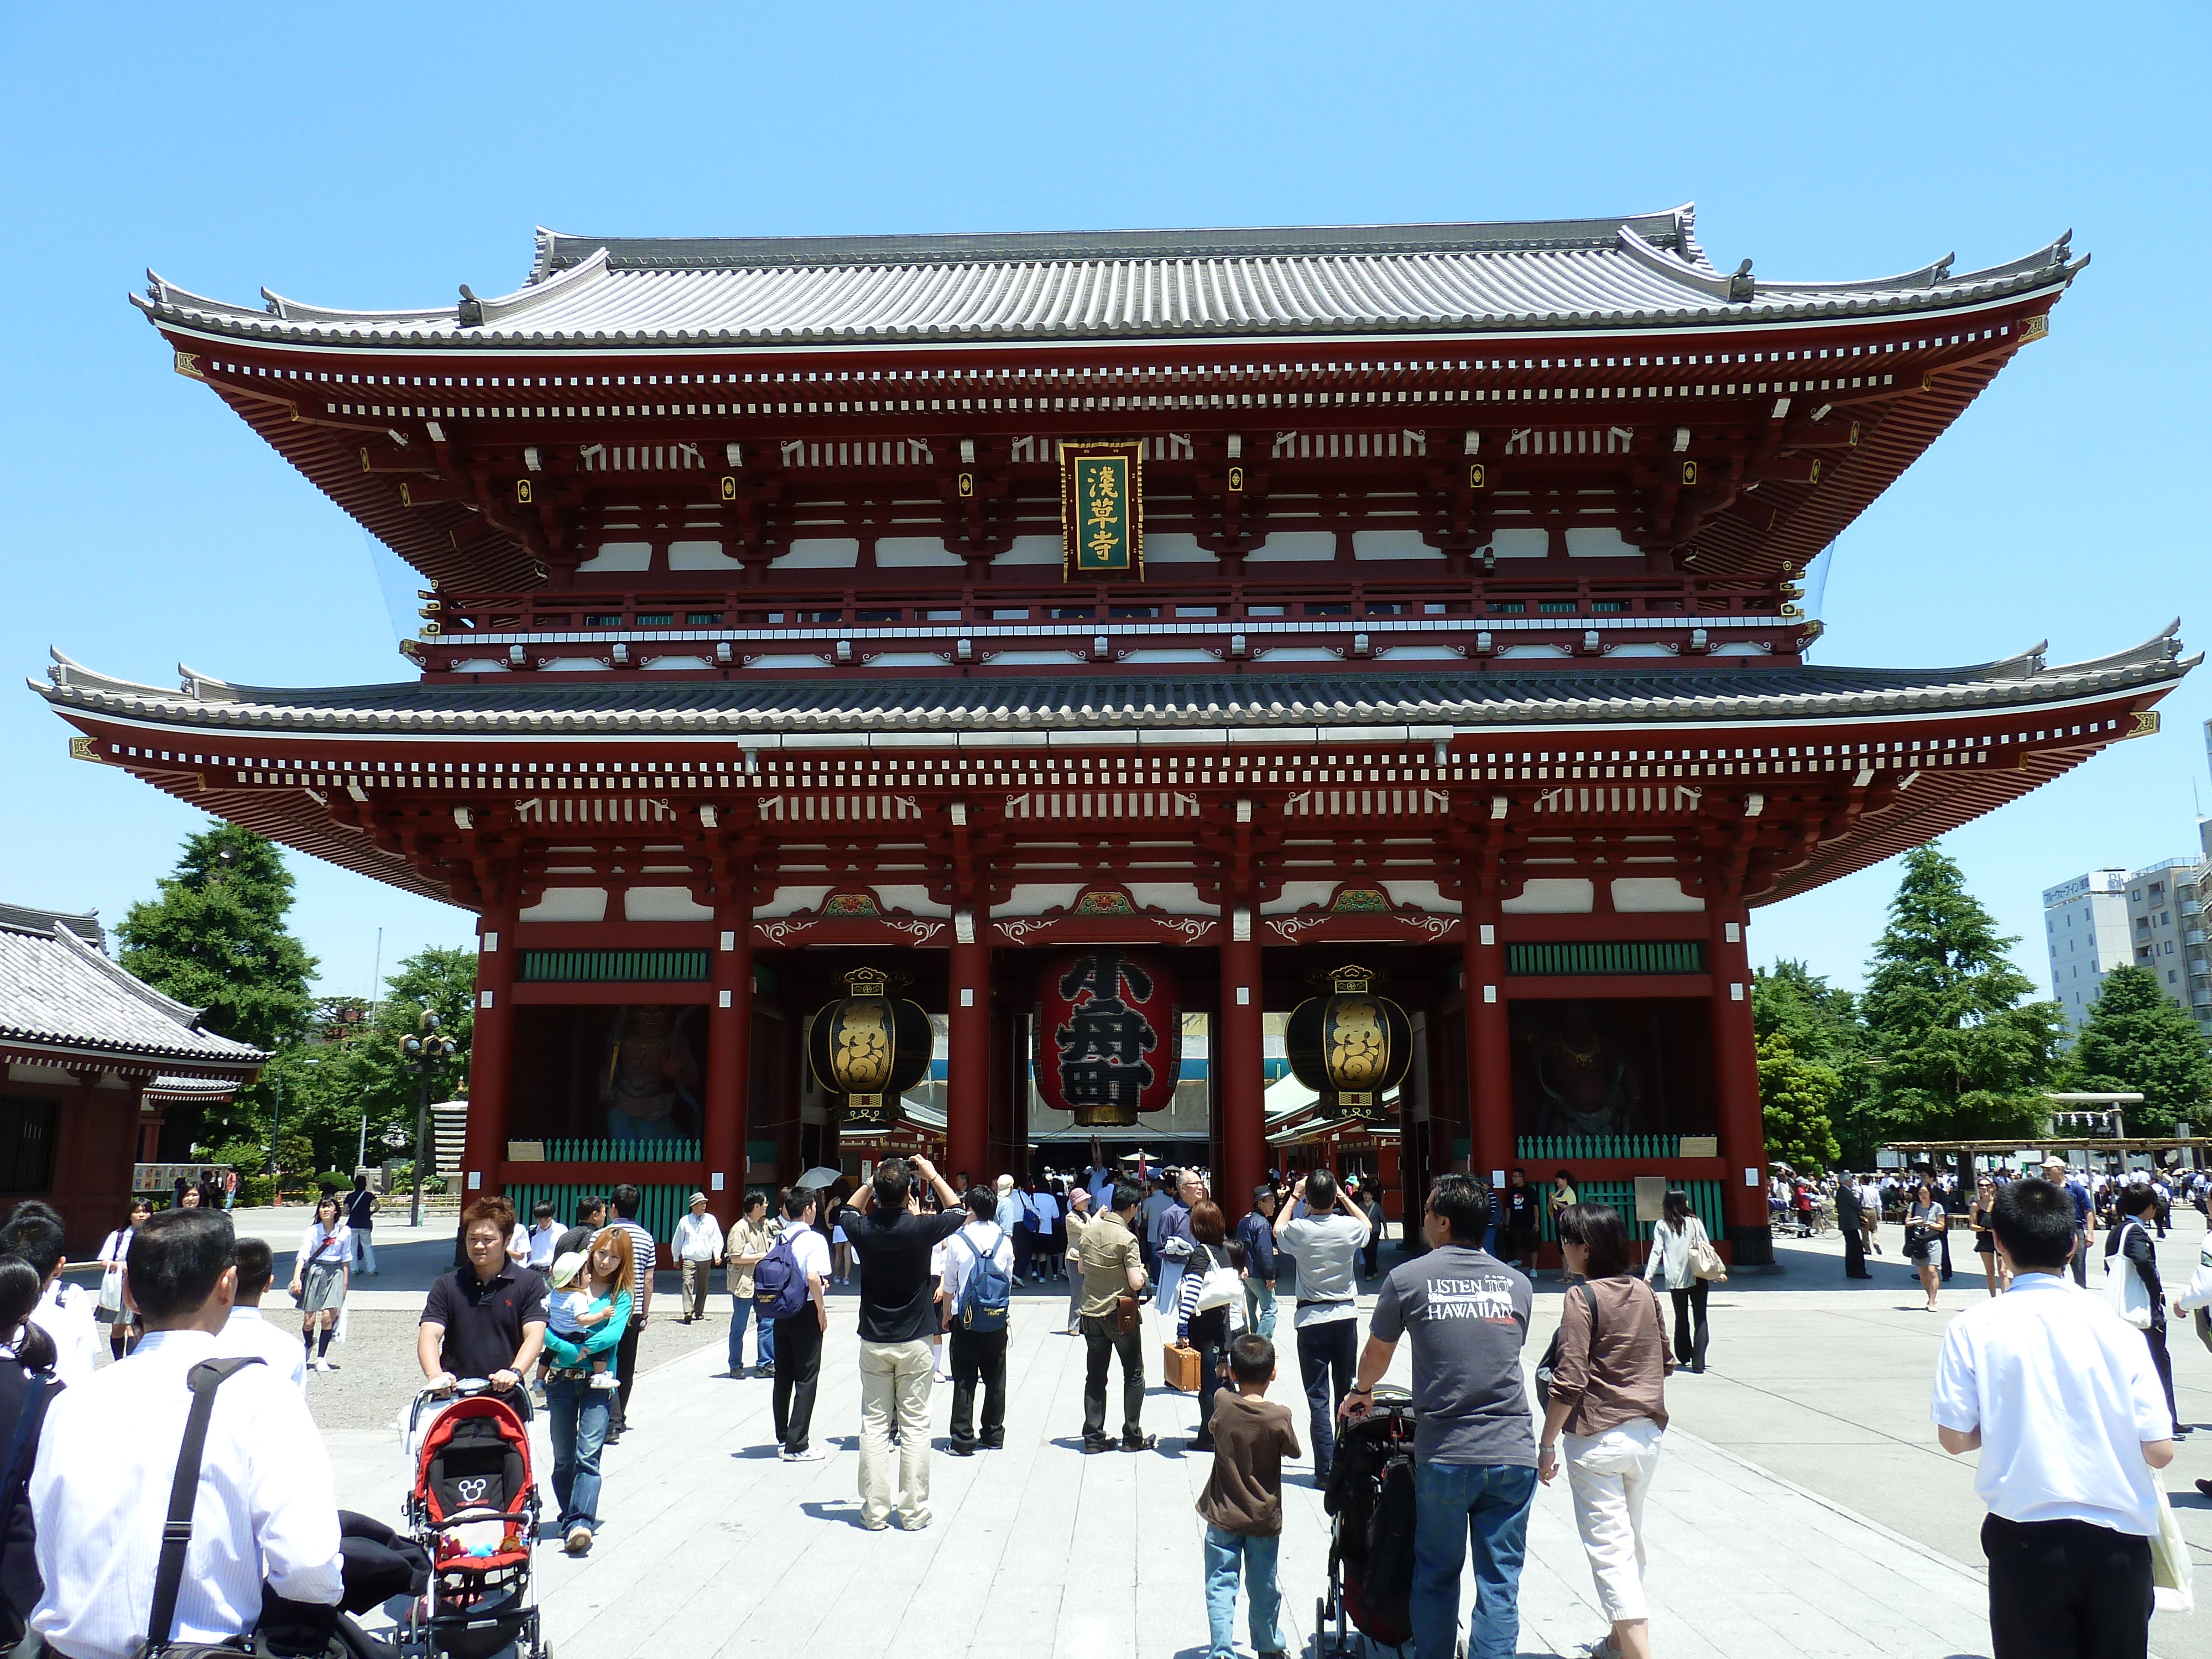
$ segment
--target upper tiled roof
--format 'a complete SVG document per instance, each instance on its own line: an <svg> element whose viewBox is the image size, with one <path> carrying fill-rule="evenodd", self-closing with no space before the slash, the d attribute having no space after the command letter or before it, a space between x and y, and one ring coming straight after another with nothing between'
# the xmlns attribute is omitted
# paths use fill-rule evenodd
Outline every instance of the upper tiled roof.
<svg viewBox="0 0 2212 1659"><path fill-rule="evenodd" d="M102 951L106 945L106 935L96 910L82 914L58 912L34 908L0 903L0 925L37 929L60 925Z"/></svg>
<svg viewBox="0 0 2212 1659"><path fill-rule="evenodd" d="M205 1066L224 1075L252 1074L267 1057L261 1050L200 1029L198 1011L175 1001L135 978L67 926L52 921L41 926L0 918L0 1044L53 1052L61 1064L77 1059L152 1057L173 1066Z"/></svg>
<svg viewBox="0 0 2212 1659"><path fill-rule="evenodd" d="M1954 276L1950 257L1902 275L1842 283L1772 281L1714 268L1695 241L1691 207L1668 213L1544 222L840 238L639 239L576 236L541 230L529 281L513 294L431 308L364 312L311 307L264 291L262 309L193 295L154 276L141 305L156 322L266 341L443 347L908 343L1468 334L1554 328L1620 329L1875 316L1954 308L2066 285L2086 261L2070 258L2067 237L2013 263Z"/></svg>
<svg viewBox="0 0 2212 1659"><path fill-rule="evenodd" d="M1936 671L1801 666L1567 669L1522 672L1098 676L1048 679L920 678L864 681L732 680L620 678L559 683L507 675L488 685L421 683L303 690L234 686L191 673L181 691L100 677L59 654L43 694L59 708L132 717L220 732L511 736L670 734L761 741L833 735L861 744L875 733L934 733L988 743L995 734L1139 729L1200 736L1229 729L1314 732L1403 725L1420 739L1481 728L1864 718L2044 706L2179 679L2198 659L2180 659L2172 628L2138 648L2080 664L2049 668L2038 652L2000 662Z"/></svg>

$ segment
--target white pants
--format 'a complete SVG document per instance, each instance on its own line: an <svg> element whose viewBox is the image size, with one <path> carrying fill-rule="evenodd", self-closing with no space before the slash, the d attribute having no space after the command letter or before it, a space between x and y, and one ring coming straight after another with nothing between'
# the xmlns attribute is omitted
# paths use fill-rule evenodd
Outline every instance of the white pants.
<svg viewBox="0 0 2212 1659"><path fill-rule="evenodd" d="M1643 1502L1659 1462L1663 1431L1650 1419L1639 1419L1591 1437L1564 1436L1568 1480L1574 1502L1577 1529L1586 1552L1602 1610L1609 1622L1647 1619L1649 1609L1642 1583L1645 1553L1642 1534Z"/></svg>

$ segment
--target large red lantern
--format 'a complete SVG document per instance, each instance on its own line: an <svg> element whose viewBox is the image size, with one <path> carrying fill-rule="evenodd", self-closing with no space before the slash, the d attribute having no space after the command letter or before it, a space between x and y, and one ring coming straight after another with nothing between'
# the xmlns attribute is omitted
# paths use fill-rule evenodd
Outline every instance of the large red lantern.
<svg viewBox="0 0 2212 1659"><path fill-rule="evenodd" d="M1106 1127L1134 1125L1139 1113L1161 1110L1170 1103L1181 1069L1182 1025L1178 983L1173 970L1154 956L1109 946L1063 952L1048 959L1039 975L1034 1026L1034 1070L1036 1085L1046 1105L1071 1114L1079 1127Z"/></svg>

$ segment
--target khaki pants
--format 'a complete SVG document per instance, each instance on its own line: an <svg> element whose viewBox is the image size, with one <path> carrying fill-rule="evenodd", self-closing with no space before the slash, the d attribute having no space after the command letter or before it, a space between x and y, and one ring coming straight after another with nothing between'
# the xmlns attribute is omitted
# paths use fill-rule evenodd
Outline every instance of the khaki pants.
<svg viewBox="0 0 2212 1659"><path fill-rule="evenodd" d="M680 1263L684 1316L688 1319L702 1319L705 1317L713 1262L685 1260Z"/></svg>
<svg viewBox="0 0 2212 1659"><path fill-rule="evenodd" d="M926 1340L896 1343L863 1342L860 1346L861 1421L859 1479L863 1524L872 1528L885 1525L893 1505L890 1430L895 1416L899 1430L896 1505L902 1526L912 1531L929 1525L930 1406L933 1385L933 1349Z"/></svg>

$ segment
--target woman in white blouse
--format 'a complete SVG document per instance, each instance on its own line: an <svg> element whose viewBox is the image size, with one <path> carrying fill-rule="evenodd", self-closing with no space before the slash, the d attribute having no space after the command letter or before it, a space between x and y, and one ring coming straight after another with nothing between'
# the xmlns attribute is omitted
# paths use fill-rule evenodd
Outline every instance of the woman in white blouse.
<svg viewBox="0 0 2212 1659"><path fill-rule="evenodd" d="M302 1338L309 1353L309 1368L327 1373L338 1368L326 1358L347 1290L353 1256L353 1235L343 1218L338 1198L327 1193L317 1203L314 1221L304 1234L289 1288L302 1315Z"/></svg>
<svg viewBox="0 0 2212 1659"><path fill-rule="evenodd" d="M152 1214L150 1203L143 1198L133 1198L125 1225L107 1234L95 1258L103 1270L98 1300L98 1320L109 1325L111 1353L117 1361L124 1357L134 1320L123 1297L124 1269L135 1231Z"/></svg>
<svg viewBox="0 0 2212 1659"><path fill-rule="evenodd" d="M1664 1194L1662 1218L1655 1224L1644 1278L1655 1285L1662 1279L1673 1305L1673 1346L1676 1362L1697 1374L1705 1370L1709 1341L1707 1316L1708 1281L1697 1277L1692 1258L1697 1243L1711 1243L1701 1218L1690 1210L1686 1193L1671 1189Z"/></svg>

